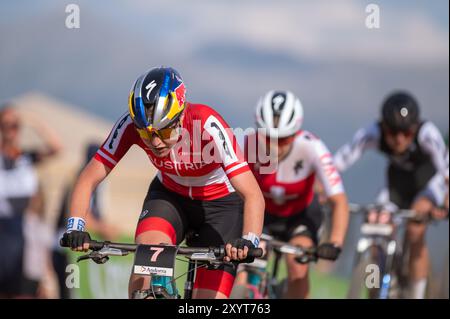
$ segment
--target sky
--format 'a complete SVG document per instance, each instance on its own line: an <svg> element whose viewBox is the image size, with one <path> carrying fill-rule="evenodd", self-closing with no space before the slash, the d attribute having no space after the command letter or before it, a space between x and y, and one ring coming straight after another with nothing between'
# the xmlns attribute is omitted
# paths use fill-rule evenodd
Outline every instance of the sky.
<svg viewBox="0 0 450 319"><path fill-rule="evenodd" d="M246 128L254 125L254 108L259 97L270 89L289 89L299 96L305 110L304 128L321 137L332 152L349 140L357 129L377 119L381 102L387 94L396 89L406 89L416 96L422 108L423 117L435 122L443 132L448 132L449 102L449 35L448 0L384 0L376 1L354 0L316 1L222 0L152 0L106 1L96 0L58 1L46 0L34 1L17 0L0 2L0 102L30 91L40 91L114 122L126 109L130 87L138 76L153 66L168 65L177 68L186 82L188 101L207 104L217 109L231 126ZM343 176L351 201L369 203L383 183L384 160L378 154L370 153ZM80 7L80 29L66 29L66 6L72 3ZM380 11L380 29L367 29L365 22L368 14L365 9L369 3L378 4Z"/></svg>

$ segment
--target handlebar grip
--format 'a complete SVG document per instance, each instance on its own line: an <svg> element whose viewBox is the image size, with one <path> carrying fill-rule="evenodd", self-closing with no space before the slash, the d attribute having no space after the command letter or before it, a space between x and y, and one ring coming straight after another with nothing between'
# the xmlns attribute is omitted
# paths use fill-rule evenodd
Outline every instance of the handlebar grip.
<svg viewBox="0 0 450 319"><path fill-rule="evenodd" d="M247 256L251 257L258 258L263 256L263 249L261 248L250 248L247 254Z"/></svg>
<svg viewBox="0 0 450 319"><path fill-rule="evenodd" d="M103 248L104 244L105 243L94 240L91 240L89 243L89 249L94 250L99 250ZM62 237L59 242L60 246L63 247L68 248L70 247L65 237Z"/></svg>
<svg viewBox="0 0 450 319"><path fill-rule="evenodd" d="M103 248L105 243L104 242L100 242L95 240L91 240L89 243L89 249L94 250L99 250Z"/></svg>

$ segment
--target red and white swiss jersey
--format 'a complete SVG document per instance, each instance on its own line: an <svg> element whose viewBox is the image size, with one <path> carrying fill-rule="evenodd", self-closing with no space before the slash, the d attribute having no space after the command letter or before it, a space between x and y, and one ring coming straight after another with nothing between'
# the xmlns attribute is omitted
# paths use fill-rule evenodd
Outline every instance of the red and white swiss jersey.
<svg viewBox="0 0 450 319"><path fill-rule="evenodd" d="M220 198L235 191L229 180L233 177L249 170L249 169L233 133L227 124L217 112L205 105L187 103L182 124L182 133L177 143L171 150L170 154L165 157L156 157L140 138L128 113L124 114L115 124L109 136L98 151L95 158L110 168L113 169L134 143L145 151L153 164L158 170L157 176L164 186L177 193L194 199L209 200Z"/></svg>
<svg viewBox="0 0 450 319"><path fill-rule="evenodd" d="M331 196L339 193L343 193L344 189L340 175L334 165L332 156L323 142L312 134L306 131L299 131L296 136L293 142L292 148L286 157L277 165L276 169L268 173L261 170L261 164L257 162L249 164L257 180L265 198L266 210L270 214L282 217L287 217L303 211L312 202L314 194L313 189L316 175L322 183L327 196ZM245 146L247 152L251 152L248 148L250 138L255 138L255 136L247 136Z"/></svg>

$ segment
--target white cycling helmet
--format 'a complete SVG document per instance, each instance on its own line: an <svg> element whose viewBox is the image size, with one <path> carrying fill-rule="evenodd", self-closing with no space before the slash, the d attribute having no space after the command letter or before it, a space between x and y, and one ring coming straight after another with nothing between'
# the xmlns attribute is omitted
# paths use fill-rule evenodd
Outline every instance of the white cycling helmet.
<svg viewBox="0 0 450 319"><path fill-rule="evenodd" d="M301 127L303 120L303 108L299 99L290 91L276 91L272 90L265 94L258 102L256 109L256 123L259 129L260 128L266 129L267 135L274 138L282 138L291 136L298 132Z"/></svg>

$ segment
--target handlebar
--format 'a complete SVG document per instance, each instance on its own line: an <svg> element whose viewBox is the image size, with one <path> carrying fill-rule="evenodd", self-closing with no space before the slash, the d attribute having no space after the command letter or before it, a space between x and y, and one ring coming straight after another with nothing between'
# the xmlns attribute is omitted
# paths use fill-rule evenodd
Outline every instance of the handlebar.
<svg viewBox="0 0 450 319"><path fill-rule="evenodd" d="M102 241L90 240L89 243L89 249L94 251L98 251L105 247L110 247L108 248L123 250L121 251L133 252L137 249L137 245L136 244L114 243L107 241ZM64 241L64 238L60 238L60 246L63 247L68 248L70 247L67 242Z"/></svg>
<svg viewBox="0 0 450 319"><path fill-rule="evenodd" d="M410 209L398 209L393 212L386 211L391 214L394 219L398 221L405 219L415 222L420 223L427 223L436 220L431 213L425 215L419 214L414 210ZM371 211L374 210L378 212L384 210L383 205L377 204L372 204L362 205L353 203L349 203L350 212L355 213L361 213L366 214Z"/></svg>
<svg viewBox="0 0 450 319"><path fill-rule="evenodd" d="M349 203L350 212L355 213L366 213L372 210L379 211L383 210L385 206L378 204L370 204L364 205L352 203ZM412 218L418 214L413 210L409 209L399 209L394 212L391 214L395 214L397 216L402 216L406 218Z"/></svg>
<svg viewBox="0 0 450 319"><path fill-rule="evenodd" d="M317 261L317 253L315 247L307 248L299 246L292 245L288 243L275 239L271 236L267 234L261 234L261 240L267 241L269 246L273 248L274 250L284 254L290 254L296 257L301 259L305 263L311 261Z"/></svg>
<svg viewBox="0 0 450 319"><path fill-rule="evenodd" d="M103 256L114 255L126 255L131 252L135 252L138 246L137 244L115 243L107 241L101 241L91 240L89 243L89 249L93 251L98 253L103 251ZM218 247L178 247L177 255L182 255L194 260L196 258L192 255L199 254L213 254L213 258L197 258L204 260L215 260L222 259L226 256L226 252L224 246L220 246ZM257 258L262 257L264 251L260 248L250 248L248 251L247 256ZM61 237L60 244L63 247L69 247L68 243L66 243Z"/></svg>

